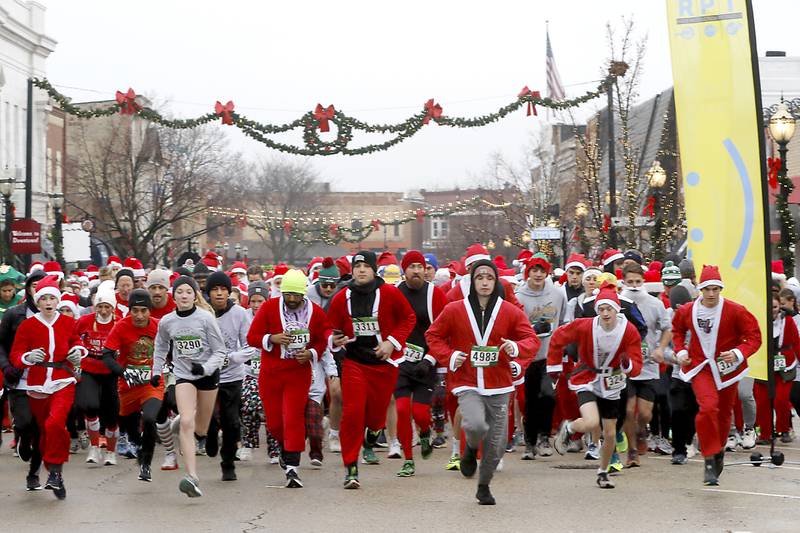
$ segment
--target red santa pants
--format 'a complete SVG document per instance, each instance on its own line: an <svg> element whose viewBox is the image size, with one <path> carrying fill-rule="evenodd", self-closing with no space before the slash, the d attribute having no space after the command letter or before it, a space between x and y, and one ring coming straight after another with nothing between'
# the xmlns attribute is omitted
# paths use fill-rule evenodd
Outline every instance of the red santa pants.
<svg viewBox="0 0 800 533"><path fill-rule="evenodd" d="M259 377L259 395L263 405L267 428L269 432L280 444L285 452L303 452L305 448L305 413L309 390L311 383L311 374L310 363L293 366L274 368L268 368L262 367Z"/></svg>
<svg viewBox="0 0 800 533"><path fill-rule="evenodd" d="M429 431L431 424L431 405L415 401L412 402L412 397L408 396L396 398L395 403L397 414L397 435L401 445L406 460L413 460L413 441L412 418L419 432L422 433Z"/></svg>
<svg viewBox="0 0 800 533"><path fill-rule="evenodd" d="M772 439L773 419L773 415L770 407L768 383L761 381L755 381L753 391L757 406L756 415L757 424L760 428L760 432L759 439L768 440ZM775 399L774 401L776 428L777 433L788 432L790 429L791 405L789 398L793 381L786 382L779 376L775 374Z"/></svg>
<svg viewBox="0 0 800 533"><path fill-rule="evenodd" d="M365 428L375 431L385 428L386 414L397 380L398 368L391 364L375 365L365 365L346 358L342 370L342 417L340 429L340 438L342 450L342 459L345 466L357 462L359 453L364 437Z"/></svg>
<svg viewBox="0 0 800 533"><path fill-rule="evenodd" d="M37 423L40 434L40 451L45 465L61 465L69 460L70 436L66 426L67 418L75 400L75 385L71 384L43 398L28 397L31 411Z"/></svg>
<svg viewBox="0 0 800 533"><path fill-rule="evenodd" d="M695 421L697 433L703 456L708 457L715 455L724 449L730 429L732 410L738 391L736 383L730 384L725 388L718 390L710 369L706 365L691 381L692 386L699 409Z"/></svg>

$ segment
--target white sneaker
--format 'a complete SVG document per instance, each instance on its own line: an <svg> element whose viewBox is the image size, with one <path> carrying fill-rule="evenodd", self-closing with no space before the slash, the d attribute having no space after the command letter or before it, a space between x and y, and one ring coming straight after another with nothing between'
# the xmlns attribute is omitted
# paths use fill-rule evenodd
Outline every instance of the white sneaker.
<svg viewBox="0 0 800 533"><path fill-rule="evenodd" d="M536 445L536 455L544 457L548 457L553 455L553 449L550 444L548 436L540 435ZM555 438L558 443L556 445L556 450L561 455L565 454L568 443L569 436L566 430L566 421L565 421Z"/></svg>
<svg viewBox="0 0 800 533"><path fill-rule="evenodd" d="M580 453L583 449L583 443L581 439L576 440L570 440L567 449L567 453Z"/></svg>
<svg viewBox="0 0 800 533"><path fill-rule="evenodd" d="M690 459L696 456L698 452L697 449L693 443L688 446L687 447L687 458Z"/></svg>
<svg viewBox="0 0 800 533"><path fill-rule="evenodd" d="M170 470L177 470L178 468L177 454L173 451L174 452L167 452L164 457L164 460L161 466L161 470L165 471Z"/></svg>
<svg viewBox="0 0 800 533"><path fill-rule="evenodd" d="M754 428L745 427L742 437L741 441L741 445L743 449L751 449L755 447L756 443L756 434Z"/></svg>
<svg viewBox="0 0 800 533"><path fill-rule="evenodd" d="M106 451L105 454L104 461L104 465L109 466L118 464L117 463L116 453L113 451Z"/></svg>
<svg viewBox="0 0 800 533"><path fill-rule="evenodd" d="M280 460L281 459L277 456L272 456L274 457L269 457L269 463L272 464L279 464Z"/></svg>
<svg viewBox="0 0 800 533"><path fill-rule="evenodd" d="M402 452L400 444L398 440L394 439L390 445L388 451L387 458L398 459L402 457Z"/></svg>
<svg viewBox="0 0 800 533"><path fill-rule="evenodd" d="M179 436L180 430L180 415L176 415L172 420L170 424L170 428L173 434L176 438Z"/></svg>
<svg viewBox="0 0 800 533"><path fill-rule="evenodd" d="M251 448L246 447L242 447L237 450L236 454L237 458L241 461L250 461L252 458L252 452Z"/></svg>
<svg viewBox="0 0 800 533"><path fill-rule="evenodd" d="M733 434L732 434L728 436L725 447L725 450L731 452L735 451L737 446L737 440L735 435Z"/></svg>
<svg viewBox="0 0 800 533"><path fill-rule="evenodd" d="M663 436L659 436L657 439L656 452L657 452L663 455L672 455L674 449L670 442Z"/></svg>
<svg viewBox="0 0 800 533"><path fill-rule="evenodd" d="M412 447L415 447L419 445L420 443L419 433L415 431L413 434L412 439Z"/></svg>
<svg viewBox="0 0 800 533"><path fill-rule="evenodd" d="M94 446L90 446L85 462L92 464L99 464L101 460L101 452L99 447Z"/></svg>
<svg viewBox="0 0 800 533"><path fill-rule="evenodd" d="M328 444L328 448L331 453L341 453L341 445L339 435L335 436L329 436Z"/></svg>

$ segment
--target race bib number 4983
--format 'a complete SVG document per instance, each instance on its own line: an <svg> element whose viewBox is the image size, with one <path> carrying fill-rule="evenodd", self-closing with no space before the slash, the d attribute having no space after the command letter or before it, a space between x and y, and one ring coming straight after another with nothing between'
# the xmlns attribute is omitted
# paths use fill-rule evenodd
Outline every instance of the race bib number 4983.
<svg viewBox="0 0 800 533"><path fill-rule="evenodd" d="M477 368L482 367L488 367L497 365L499 358L499 347L487 346L473 346L470 353L470 362L472 366Z"/></svg>

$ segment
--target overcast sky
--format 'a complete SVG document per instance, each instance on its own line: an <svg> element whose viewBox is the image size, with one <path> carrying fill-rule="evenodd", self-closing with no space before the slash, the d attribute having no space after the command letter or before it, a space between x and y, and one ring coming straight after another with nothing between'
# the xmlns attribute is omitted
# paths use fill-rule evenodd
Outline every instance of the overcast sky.
<svg viewBox="0 0 800 533"><path fill-rule="evenodd" d="M545 94L545 20L549 20L551 44L568 96L575 96L594 86L608 52L605 22L620 26L621 17L634 16L638 33L649 37L641 93L644 100L672 84L664 0L574 0L570 2L516 1L475 2L460 0L385 2L348 0L339 2L308 0L293 2L240 1L182 1L36 0L47 6L46 32L59 42L47 65L47 77L76 101L113 98L114 92L132 87L137 93L171 101L170 110L179 117L197 116L209 111L216 100L234 100L237 111L262 122L283 122L296 118L320 102L370 122L398 122L417 112L428 98L435 98L449 115L472 116L490 112L513 100L524 85ZM320 176L340 190L399 190L468 187L483 173L492 154L500 151L509 161L521 161L531 135L547 117L527 117L522 110L499 122L480 129L455 129L432 125L389 151L365 156L314 157L313 164ZM800 19L800 2L784 0L754 0L759 55L778 49L796 56L796 38L787 21ZM279 154L231 130L231 147L253 158ZM603 105L598 102L584 105L584 116Z"/></svg>

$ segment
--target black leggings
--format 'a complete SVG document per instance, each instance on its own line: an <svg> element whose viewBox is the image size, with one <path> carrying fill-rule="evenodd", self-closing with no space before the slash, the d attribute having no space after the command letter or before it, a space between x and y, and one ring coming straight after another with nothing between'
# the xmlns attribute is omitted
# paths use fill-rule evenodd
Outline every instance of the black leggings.
<svg viewBox="0 0 800 533"><path fill-rule="evenodd" d="M15 434L20 445L29 446L31 451L29 470L29 474L38 474L42 461L39 446L39 431L37 423L33 416L26 391L22 390L7 390L9 404L13 420Z"/></svg>
<svg viewBox="0 0 800 533"><path fill-rule="evenodd" d="M698 405L691 385L678 378L672 377L670 385L670 396L672 411L672 441L674 454L686 454L687 445L691 443L694 437L695 431L695 420L698 410Z"/></svg>
<svg viewBox="0 0 800 533"><path fill-rule="evenodd" d="M133 413L129 415L121 417L121 426L126 432L130 441L141 448L138 455L140 464L151 465L156 439L156 421L162 406L162 401L156 398L151 398L142 403L141 413ZM141 432L140 429L140 419L141 421Z"/></svg>
<svg viewBox="0 0 800 533"><path fill-rule="evenodd" d="M650 425L652 434L661 436L668 439L670 435L671 423L671 408L669 398L670 379L671 369L670 371L662 373L656 386L656 398L654 403L652 419Z"/></svg>
<svg viewBox="0 0 800 533"><path fill-rule="evenodd" d="M526 441L530 445L535 445L540 435L549 436L551 430L553 414L555 403L555 390L551 379L546 372L546 361L542 360L531 363L526 370L524 386L525 390L525 410L524 425Z"/></svg>
<svg viewBox="0 0 800 533"><path fill-rule="evenodd" d="M118 380L117 376L113 374L98 374L83 371L81 375L81 380L77 385L75 405L82 411L85 417L90 418L99 417L101 426L108 430L117 429L119 408L119 398L117 386Z"/></svg>
<svg viewBox="0 0 800 533"><path fill-rule="evenodd" d="M221 463L225 466L233 466L238 442L241 438L241 425L240 420L242 385L242 380L228 383L220 383L218 389L215 412L211 419L208 431L209 435L216 432L220 426L223 434L222 443L220 449Z"/></svg>

